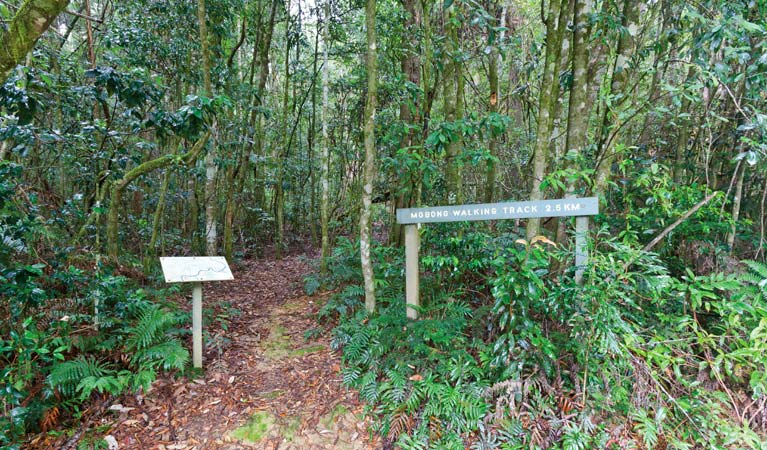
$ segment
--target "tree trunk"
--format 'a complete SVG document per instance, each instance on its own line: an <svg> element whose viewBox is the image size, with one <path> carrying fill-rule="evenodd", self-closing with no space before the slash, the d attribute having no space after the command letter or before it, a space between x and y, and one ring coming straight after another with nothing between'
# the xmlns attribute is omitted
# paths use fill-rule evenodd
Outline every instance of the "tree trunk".
<svg viewBox="0 0 767 450"><path fill-rule="evenodd" d="M10 23L7 29L0 27L0 84L4 83L12 69L18 64L22 62L44 31L46 31L54 19L69 4L69 0L26 0L19 8Z"/></svg>
<svg viewBox="0 0 767 450"><path fill-rule="evenodd" d="M205 230L206 254L211 256L217 254L217 202L216 188L217 166L215 159L215 144L207 154L205 160L206 169L205 200L206 225ZM211 65L210 52L207 29L205 0L198 0L198 5L197 15L201 48L202 70L204 90L204 95L211 98L213 94L211 80ZM215 117L211 128L215 143L217 136L217 125Z"/></svg>
<svg viewBox="0 0 767 450"><path fill-rule="evenodd" d="M330 34L329 30L330 22L330 12L329 1L324 4L323 25L323 59L322 82L322 97L321 116L322 140L321 144L320 169L321 197L320 203L321 229L321 253L320 272L324 275L327 271L327 259L330 255L330 249L328 229L329 215L329 171L330 157L329 159L328 118L329 70L328 49L330 45Z"/></svg>
<svg viewBox="0 0 767 450"><path fill-rule="evenodd" d="M365 302L366 309L370 313L374 313L376 304L373 267L371 259L371 221L373 184L375 177L375 163L376 153L374 136L377 95L377 48L375 24L376 0L366 0L365 14L366 26L367 56L366 61L367 83L367 96L364 114L364 142L365 156L363 172L362 205L360 213L360 240L361 266L364 280Z"/></svg>
<svg viewBox="0 0 767 450"><path fill-rule="evenodd" d="M500 98L498 72L498 67L501 61L497 43L488 43L491 47L491 51L489 57L488 83L490 92L489 101L489 112L493 115L497 114L499 109L498 104ZM486 172L484 192L484 203L492 203L495 196L495 188L497 173L496 165L498 137L492 129L488 147L489 157L486 163ZM506 5L505 4L500 13L500 27L503 31L505 28ZM501 32L499 41L503 41L504 31ZM496 8L494 1L491 5ZM495 10L493 11L494 18L496 16Z"/></svg>
<svg viewBox="0 0 767 450"><path fill-rule="evenodd" d="M284 77L284 84L281 125L282 129L281 135L285 146L281 153L276 145L274 153L276 168L275 191L274 205L275 207L275 219L276 225L274 246L276 259L281 259L283 254L284 236L284 197L283 180L284 160L288 157L290 148L289 129L288 121L290 116L289 111L290 87L290 0L287 0L285 7L286 18L285 41L286 39L284 68L285 72Z"/></svg>
<svg viewBox="0 0 767 450"><path fill-rule="evenodd" d="M448 40L448 59L447 64L449 71L446 76L444 88L445 92L445 111L446 119L454 128L455 135L448 142L446 152L446 204L460 204L462 200L462 195L460 171L460 158L463 144L462 133L460 122L463 118L463 84L462 62L460 58L461 49L459 25L460 21L457 17L459 13L457 4L453 3L450 8L447 28Z"/></svg>
<svg viewBox="0 0 767 450"><path fill-rule="evenodd" d="M682 113L678 115L679 119L682 123L678 128L677 132L674 157L673 174L673 179L675 184L681 183L683 179L685 171L685 157L690 137L691 118L689 116L690 112L691 101L687 95L683 95L679 111ZM696 65L691 63L685 82L684 90L694 78Z"/></svg>
<svg viewBox="0 0 767 450"><path fill-rule="evenodd" d="M530 200L543 200L543 192L541 184L545 176L548 162L548 153L552 137L551 133L554 127L554 118L556 114L558 83L558 76L563 36L566 25L565 16L561 12L570 10L567 3L563 5L561 0L551 0L545 21L546 27L546 48L545 59L538 101L538 120L536 130L536 140L534 149L532 183L530 194ZM540 233L540 218L532 218L527 221L526 234L529 241Z"/></svg>
<svg viewBox="0 0 767 450"><path fill-rule="evenodd" d="M401 99L399 120L408 128L400 143L400 147L412 152L417 152L424 133L418 129L424 127L423 108L425 104L424 100L427 96L427 80L430 68L421 64L419 53L423 47L425 53L430 47L430 34L426 27L422 27L422 23L429 20L424 16L423 2L416 0L403 0L402 3L407 13L405 28L407 34L416 35L423 28L424 36L422 47L416 42L404 42L408 49L402 52L400 62L402 73L413 85L421 87L421 95L413 99ZM416 177L405 168L401 168L396 175L397 179L391 189L393 210L414 206L417 200L420 182L420 177ZM393 220L388 241L395 245L401 245L404 237L401 226L392 214Z"/></svg>
<svg viewBox="0 0 767 450"><path fill-rule="evenodd" d="M575 5L572 62L572 78L569 102L567 131L565 148L568 154L575 156L582 154L587 142L587 136L589 120L588 108L589 98L589 67L588 28L589 16L593 7L593 0L575 0ZM558 243L564 243L566 239L564 225L565 221L561 220L558 228L557 239ZM566 199L576 197L576 186L572 183L568 183L565 194ZM582 222L589 219L584 217L577 217L576 222L576 228L583 228ZM579 170L577 164L574 169Z"/></svg>
<svg viewBox="0 0 767 450"><path fill-rule="evenodd" d="M311 88L312 106L309 127L307 134L307 158L309 170L309 210L307 216L309 219L309 225L312 245L316 245L320 242L320 238L317 233L317 224L319 216L317 213L316 190L315 152L316 142L317 94L316 86L312 84ZM315 77L317 73L317 66L319 58L320 33L319 26L323 25L321 16L318 21L318 27L316 30L312 71ZM322 80L323 86L326 80Z"/></svg>
<svg viewBox="0 0 767 450"><path fill-rule="evenodd" d="M119 255L119 237L118 233L119 217L119 212L121 208L122 197L127 187L135 180L141 176L169 165L178 159L185 164L189 165L193 163L205 145L211 133L205 133L187 153L178 157L172 154L167 154L149 161L143 163L128 171L120 180L116 180L112 185L110 205L107 220L107 248L109 257L116 260Z"/></svg>
<svg viewBox="0 0 767 450"><path fill-rule="evenodd" d="M641 3L635 0L624 0L621 26L626 32L620 32L612 73L609 96L612 100L605 108L602 124L600 145L601 157L597 164L594 193L600 197L604 196L611 172L611 168L614 160L618 156L615 151L615 145L619 139L619 132L623 125L620 113L629 107L635 107L629 100L634 98L627 90L629 78L629 59L635 47L635 39L638 33L639 7Z"/></svg>
<svg viewBox="0 0 767 450"><path fill-rule="evenodd" d="M742 200L745 175L747 164L741 164L741 169L737 179L736 188L733 200L732 215L732 222L731 229L726 238L727 246L729 253L732 254L735 242L737 226L740 214Z"/></svg>
<svg viewBox="0 0 767 450"><path fill-rule="evenodd" d="M157 245L161 231L161 227L162 217L164 212L167 194L169 186L170 176L170 171L166 171L163 175L162 187L159 196L158 203L153 217L151 238L148 246L150 255L156 256L158 253Z"/></svg>

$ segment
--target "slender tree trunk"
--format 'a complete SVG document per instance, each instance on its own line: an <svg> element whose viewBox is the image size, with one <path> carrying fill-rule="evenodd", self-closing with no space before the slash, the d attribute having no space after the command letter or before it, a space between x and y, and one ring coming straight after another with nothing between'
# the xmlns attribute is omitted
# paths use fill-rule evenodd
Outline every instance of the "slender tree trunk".
<svg viewBox="0 0 767 450"><path fill-rule="evenodd" d="M459 23L459 13L457 3L453 3L449 9L447 30L448 38L448 59L447 63L449 70L445 81L445 100L446 120L451 123L456 133L447 144L446 155L446 200L448 204L457 204L461 203L460 157L463 145L462 132L460 122L463 117L463 85L462 62L460 58L461 49Z"/></svg>
<svg viewBox="0 0 767 450"><path fill-rule="evenodd" d="M499 109L498 104L500 95L499 90L498 67L501 61L497 43L489 43L491 47L488 64L489 64L488 81L490 91L489 106L490 113L494 115L497 114ZM495 131L491 129L491 134L488 147L490 157L486 164L486 175L484 193L484 203L492 203L495 196L495 188L497 173L496 165L498 136L495 135ZM502 29L505 29L506 4L500 12L500 25ZM499 41L503 41L504 33L502 30ZM494 1L491 6L496 7ZM496 16L494 11L494 17Z"/></svg>
<svg viewBox="0 0 767 450"><path fill-rule="evenodd" d="M309 168L309 212L308 212L311 241L314 246L321 241L317 233L317 222L319 217L317 213L316 190L315 151L316 141L317 95L316 85L311 86L312 105L309 128L307 135L307 156ZM316 29L312 72L316 78L319 56L320 30ZM318 27L322 25L321 19L320 19Z"/></svg>
<svg viewBox="0 0 767 450"><path fill-rule="evenodd" d="M588 26L589 16L593 7L593 0L575 0L572 64L572 77L568 113L568 121L566 141L566 151L574 156L582 154L587 142L587 136L589 120L589 70ZM565 194L566 199L576 197L576 186L572 183L568 183ZM561 220L557 235L558 242L563 243L566 239L564 225L565 221ZM588 222L587 218L579 217L575 220Z"/></svg>
<svg viewBox="0 0 767 450"><path fill-rule="evenodd" d="M169 185L171 170L166 170L163 176L162 186L159 195L158 203L154 215L152 225L152 232L149 244L149 254L155 257L158 253L158 242L161 231L161 223L164 212Z"/></svg>
<svg viewBox="0 0 767 450"><path fill-rule="evenodd" d="M376 304L373 267L371 259L371 233L372 229L371 224L373 185L375 177L375 164L376 160L375 139L374 135L377 97L377 60L376 15L376 0L366 0L365 12L367 52L366 64L367 78L367 96L364 114L364 139L365 157L363 173L362 200L362 207L360 213L360 242L361 264L364 281L365 305L368 312L374 313Z"/></svg>
<svg viewBox="0 0 767 450"><path fill-rule="evenodd" d="M691 121L689 116L690 112L691 101L688 96L683 96L681 105L679 118L682 122L677 131L676 142L674 147L675 151L674 156L673 177L674 183L681 183L683 179L685 171L685 157L690 137L690 131ZM686 77L685 86L692 82L695 75L695 65L691 64Z"/></svg>
<svg viewBox="0 0 767 450"><path fill-rule="evenodd" d="M217 255L217 201L216 188L217 166L215 159L215 144L207 154L205 159L206 173L205 196L206 228L205 226L206 254L211 255ZM213 95L211 79L211 65L209 44L206 19L206 11L205 0L198 0L198 7L197 14L201 47L202 71L204 87L204 95L209 97ZM211 127L215 143L217 136L217 124L215 118Z"/></svg>
<svg viewBox="0 0 767 450"><path fill-rule="evenodd" d="M330 35L329 31L330 21L330 9L329 0L327 0L324 6L323 23L323 59L322 82L322 99L321 114L322 140L321 144L320 169L321 197L320 205L321 225L321 273L325 274L327 271L327 259L330 255L330 248L328 227L329 217L329 166L330 162L329 153L328 120L329 69L328 51L330 44Z"/></svg>
<svg viewBox="0 0 767 450"><path fill-rule="evenodd" d="M638 16L641 2L634 0L624 0L623 14L621 26L627 31L620 33L613 68L609 94L612 99L610 105L606 105L602 123L600 149L602 157L597 163L594 192L600 197L604 196L611 173L611 167L617 155L615 151L615 145L619 139L619 131L623 125L620 113L629 107L637 107L630 102L635 98L627 90L629 78L629 59L634 49L636 37L638 33Z"/></svg>
<svg viewBox="0 0 767 450"><path fill-rule="evenodd" d="M419 0L403 0L402 3L407 13L405 28L407 34L416 35L423 28L424 38L422 46L417 42L405 42L407 50L402 52L400 63L403 74L414 85L421 87L421 95L412 100L402 99L400 106L400 120L408 129L400 143L400 148L404 148L411 152L417 152L423 135L423 109L428 90L424 77L429 77L430 68L424 67L421 75L422 66L419 55L422 48L425 53L430 45L430 33L422 24L426 19L424 15L424 3ZM406 168L401 168L397 174L397 180L391 188L392 204L393 210L414 206L419 196L420 177L410 173ZM390 230L389 241L395 245L401 245L404 237L401 224L397 223L393 216L393 222Z"/></svg>
<svg viewBox="0 0 767 450"><path fill-rule="evenodd" d="M257 110L263 104L269 72L269 55L277 10L281 0L272 0L270 8L269 17L264 34L260 57L259 81L253 100L253 106L251 114L251 123L255 122L256 128L254 137L256 162L253 166L253 174L255 182L254 195L254 202L262 209L266 210L265 190L263 176L264 145L263 126L263 122L264 114Z"/></svg>
<svg viewBox="0 0 767 450"><path fill-rule="evenodd" d="M530 195L530 200L543 200L543 192L541 184L545 176L548 162L548 153L552 137L557 98L555 94L558 90L558 77L560 58L565 24L562 11L568 11L568 5L560 0L551 0L545 20L546 28L546 48L545 59L538 101L538 118L533 163L532 185ZM532 218L527 221L526 234L529 241L540 233L540 218Z"/></svg>
<svg viewBox="0 0 767 450"><path fill-rule="evenodd" d="M740 214L743 192L745 175L747 164L741 164L741 169L738 175L735 192L733 200L732 215L732 222L731 229L726 238L727 246L731 255L732 253L735 242L737 226Z"/></svg>
<svg viewBox="0 0 767 450"><path fill-rule="evenodd" d="M283 251L284 239L284 199L283 178L284 160L288 157L290 148L289 129L288 121L290 116L289 111L290 87L290 0L287 0L285 7L286 19L285 41L286 39L284 70L285 69L281 125L282 127L282 136L285 147L281 153L276 145L274 153L276 166L275 197L274 199L276 228L274 245L276 258L281 260Z"/></svg>

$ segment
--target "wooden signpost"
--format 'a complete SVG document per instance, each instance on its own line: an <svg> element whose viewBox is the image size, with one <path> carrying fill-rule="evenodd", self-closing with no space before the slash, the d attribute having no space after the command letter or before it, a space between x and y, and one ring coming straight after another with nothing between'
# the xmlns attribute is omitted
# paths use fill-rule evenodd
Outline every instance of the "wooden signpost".
<svg viewBox="0 0 767 450"><path fill-rule="evenodd" d="M471 221L576 216L575 250L576 280L579 284L583 274L583 269L588 260L588 250L586 242L586 235L588 231L588 216L598 215L598 199L594 197L548 200L466 205L459 205L401 209L397 209L397 222L405 225L406 283L407 318L416 319L418 315L417 308L419 304L419 266L418 257L421 239L417 228L423 223Z"/></svg>
<svg viewBox="0 0 767 450"><path fill-rule="evenodd" d="M160 260L166 283L187 282L193 283L193 306L193 364L195 368L202 368L202 281L222 281L234 279L225 257L161 257Z"/></svg>

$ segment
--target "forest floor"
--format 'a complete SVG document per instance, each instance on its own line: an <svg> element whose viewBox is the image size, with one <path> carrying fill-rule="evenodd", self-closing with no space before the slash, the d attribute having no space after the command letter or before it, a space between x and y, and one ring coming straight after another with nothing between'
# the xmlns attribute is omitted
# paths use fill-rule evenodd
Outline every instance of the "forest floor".
<svg viewBox="0 0 767 450"><path fill-rule="evenodd" d="M339 353L331 351L327 330L317 328L316 313L329 294L310 297L302 294L302 278L312 270L305 256L292 256L279 260L265 259L244 262L233 269L235 281L205 284L203 306L210 321L205 323L206 345L204 356L204 373L196 377L158 380L145 395L124 397L107 412L102 436L111 436L122 449L206 450L263 449L285 450L294 449L372 449L378 446L368 431L357 394L344 388L341 382Z"/></svg>

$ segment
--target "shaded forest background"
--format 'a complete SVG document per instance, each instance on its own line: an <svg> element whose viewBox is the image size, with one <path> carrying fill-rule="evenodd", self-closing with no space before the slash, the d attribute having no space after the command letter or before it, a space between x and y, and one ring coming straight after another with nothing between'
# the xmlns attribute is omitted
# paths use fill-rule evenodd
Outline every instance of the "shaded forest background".
<svg viewBox="0 0 767 450"><path fill-rule="evenodd" d="M371 406L381 436L403 448L693 448L763 448L767 377L767 267L764 263L767 185L767 3L762 1L566 0L511 2L500 0L388 0L303 2L299 0L1 1L0 114L0 360L4 362L0 445L15 445L31 432L50 431L95 394L147 388L160 371L184 372L189 359L178 327L185 319L159 285L157 255L223 254L230 260L281 255L306 245L322 249L318 274L307 278L307 290L338 289L320 315L345 359L344 378ZM591 223L591 260L582 286L573 282L570 218L466 225L445 224L423 228L423 320L412 324L404 319L402 229L394 222L396 208L563 197L598 196L602 213ZM45 32L20 20L40 12L50 23Z"/></svg>

